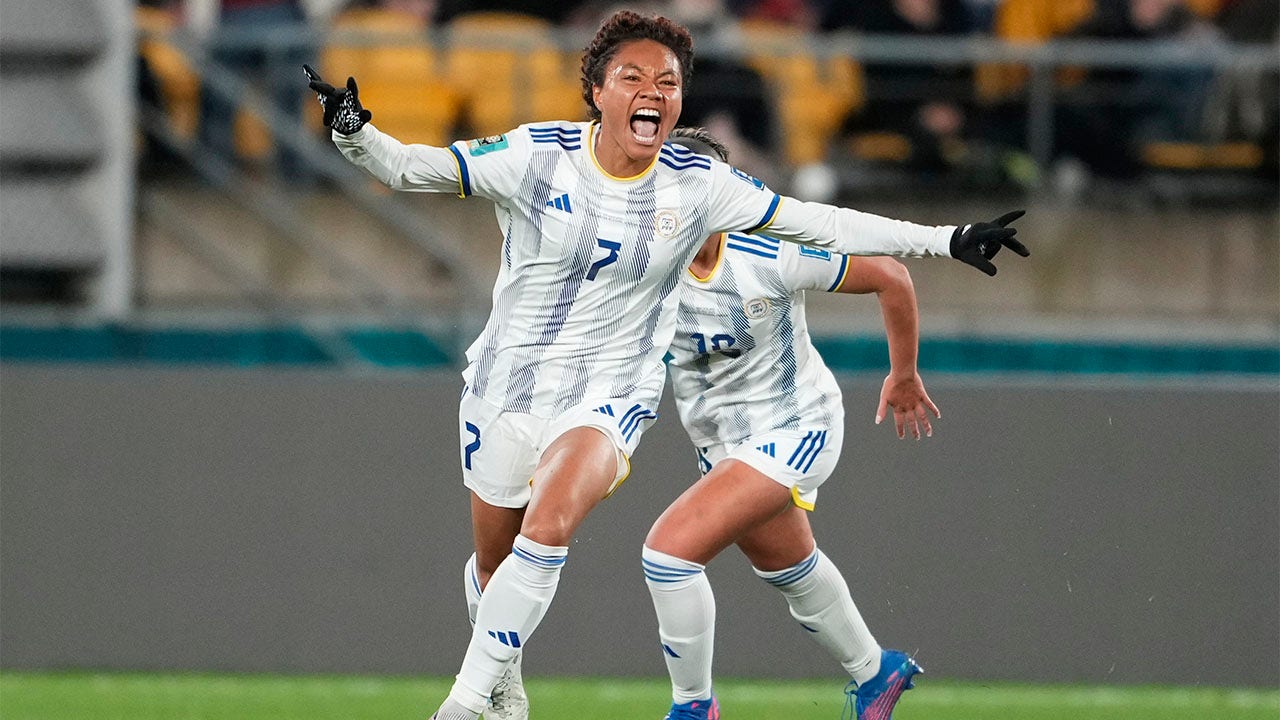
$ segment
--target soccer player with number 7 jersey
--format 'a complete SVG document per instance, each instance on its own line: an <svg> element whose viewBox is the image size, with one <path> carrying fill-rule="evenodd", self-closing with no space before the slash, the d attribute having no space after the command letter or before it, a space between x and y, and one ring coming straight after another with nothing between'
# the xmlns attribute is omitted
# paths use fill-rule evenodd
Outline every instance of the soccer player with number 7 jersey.
<svg viewBox="0 0 1280 720"><path fill-rule="evenodd" d="M552 601L573 534L591 509L614 490L629 473L629 458L653 419L666 375L663 358L673 337L679 280L705 238L714 232L768 230L779 239L846 254L953 257L993 273L990 258L1013 230L922 226L835 207L783 198L753 178L723 163L665 143L679 116L693 56L688 30L666 19L622 11L607 19L583 54L583 90L593 122L535 122L500 135L439 147L403 144L375 129L351 77L343 89L330 86L308 67L310 85L324 106L324 121L345 157L394 189L485 197L494 202L503 245L488 324L468 351L459 421L464 484L469 487L476 549L465 574L475 601L474 630L460 671L448 697L435 713L436 720L472 720L499 705L498 692Z"/></svg>

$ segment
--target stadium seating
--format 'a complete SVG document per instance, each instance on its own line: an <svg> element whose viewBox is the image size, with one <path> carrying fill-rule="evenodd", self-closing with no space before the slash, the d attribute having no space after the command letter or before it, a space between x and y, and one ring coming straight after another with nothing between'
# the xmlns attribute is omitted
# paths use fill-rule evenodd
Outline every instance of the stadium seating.
<svg viewBox="0 0 1280 720"><path fill-rule="evenodd" d="M585 108L581 95L579 54L561 51L554 41L552 25L543 20L515 13L477 12L459 16L449 23L447 77L461 97L466 124L473 134L482 136L502 133L522 123L551 118L572 120L585 119Z"/></svg>
<svg viewBox="0 0 1280 720"><path fill-rule="evenodd" d="M796 166L822 161L833 138L848 115L859 110L865 101L863 77L860 66L851 59L843 57L819 58L809 51L805 33L796 27L767 21L750 21L742 23L743 45L748 51L747 62L760 73L775 94L775 106L780 128L783 154L789 164Z"/></svg>
<svg viewBox="0 0 1280 720"><path fill-rule="evenodd" d="M1016 44L1039 44L1068 33L1093 16L1095 9L1094 0L1003 0L997 9L994 32L997 39ZM989 102L998 102L1019 94L1024 88L1030 73L1025 66L1002 64L984 64L975 69L978 97ZM1074 83L1080 80L1080 72L1067 70L1059 73L1059 82Z"/></svg>
<svg viewBox="0 0 1280 720"><path fill-rule="evenodd" d="M176 21L172 13L159 8L139 6L135 12L135 19L138 29L143 32L139 42L139 52L160 86L165 109L174 131L181 137L188 139L194 138L199 122L200 78L184 54L164 39L164 35L174 30Z"/></svg>
<svg viewBox="0 0 1280 720"><path fill-rule="evenodd" d="M196 139L200 121L200 104L201 82L199 74L185 54L165 37L178 27L179 20L173 13L160 8L138 6L135 10L135 22L142 35L139 42L139 52L159 85L171 128L181 139L192 140ZM241 157L260 159L270 154L272 146L270 131L264 122L249 110L241 108L237 113L234 126L234 141L237 152Z"/></svg>
<svg viewBox="0 0 1280 720"><path fill-rule="evenodd" d="M335 84L349 75L357 78L363 103L375 111L375 124L382 130L405 142L442 145L452 140L460 104L459 94L443 81L444 63L440 53L431 46L424 35L414 38L413 33L426 33L426 22L411 15L375 8L348 10L333 21L335 36L330 39L323 54L322 71L333 76ZM341 38L344 31L387 36L370 45L368 37L358 43L347 43Z"/></svg>

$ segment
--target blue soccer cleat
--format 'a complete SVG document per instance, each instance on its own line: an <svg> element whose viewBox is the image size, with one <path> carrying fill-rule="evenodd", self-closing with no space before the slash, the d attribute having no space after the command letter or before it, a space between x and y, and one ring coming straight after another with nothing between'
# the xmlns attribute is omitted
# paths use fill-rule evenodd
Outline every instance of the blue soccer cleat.
<svg viewBox="0 0 1280 720"><path fill-rule="evenodd" d="M682 704L674 704L663 720L719 720L720 715L718 701L714 695L709 699L698 700Z"/></svg>
<svg viewBox="0 0 1280 720"><path fill-rule="evenodd" d="M858 687L851 681L845 690L847 697L846 707L842 717L851 720L890 720L893 709L904 691L913 688L913 677L924 671L915 661L903 652L892 650L883 650L880 670L874 678Z"/></svg>

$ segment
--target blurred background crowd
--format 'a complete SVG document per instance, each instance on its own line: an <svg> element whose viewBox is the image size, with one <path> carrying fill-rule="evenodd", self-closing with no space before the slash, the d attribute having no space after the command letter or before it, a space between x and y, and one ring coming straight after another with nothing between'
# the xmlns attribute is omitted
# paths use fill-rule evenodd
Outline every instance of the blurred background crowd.
<svg viewBox="0 0 1280 720"><path fill-rule="evenodd" d="M497 256L488 204L437 197L396 197L346 164L330 145L300 66L307 61L336 84L354 75L377 127L404 141L436 144L504 132L525 121L586 119L579 70L581 51L605 17L621 7L667 15L692 29L697 57L681 123L707 126L730 146L734 163L785 194L926 222L951 223L1023 205L1035 262L981 286L931 264L915 264L926 325L988 334L1017 326L1037 335L1088 324L1090 335L1131 334L1126 319L1159 324L1155 337L1199 333L1272 341L1280 325L1277 285L1277 117L1280 104L1279 4L1273 0L669 0L622 3L593 0L183 0L51 0L40 5L4 0L3 69L10 92L1 129L5 242L0 255L0 298L12 318L136 320L170 312L183 324L221 313L247 313L252 324L338 314L383 324L439 322L464 341L474 330L458 313L483 316ZM1013 320L979 327L997 309Z"/></svg>
<svg viewBox="0 0 1280 720"><path fill-rule="evenodd" d="M1148 170L1230 170L1276 180L1277 86L1276 74L1182 61L1155 63L1136 43L1197 49L1206 57L1230 44L1275 44L1280 23L1280 3L1265 0L672 0L627 5L671 17L692 29L700 55L681 121L708 126L728 141L740 164L778 184L796 179L795 193L830 202L842 187L872 184L889 170L908 170L915 180L945 179L947 187L964 190L1052 181L1069 191L1093 180L1132 180ZM567 0L523 2L440 0L143 0L138 22L151 32L186 27L213 44L212 59L249 78L290 119L300 112L296 66L317 57L330 75L356 75L382 128L398 136L439 143L458 137L500 132L529 119L584 117L577 83L576 50L618 3ZM195 129L206 146L226 155L263 156L270 140L233 132L236 108L228 97L199 88L199 75L156 38L144 43L139 76L144 99L165 108L188 135ZM999 60L1000 52L976 39L1031 46L1055 40L1111 41L1097 53L1045 60L1035 68ZM229 41L269 29L276 31L277 47ZM278 153L282 170L294 176L302 172L288 150ZM302 29L347 33L283 37L278 31ZM1051 97L1051 107L1033 107L1034 93Z"/></svg>

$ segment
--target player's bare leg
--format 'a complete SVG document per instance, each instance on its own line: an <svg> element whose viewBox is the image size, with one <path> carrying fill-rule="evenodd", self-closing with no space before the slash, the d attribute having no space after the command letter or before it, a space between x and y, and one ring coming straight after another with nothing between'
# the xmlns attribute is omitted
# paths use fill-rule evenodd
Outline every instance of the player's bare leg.
<svg viewBox="0 0 1280 720"><path fill-rule="evenodd" d="M722 461L671 504L651 529L643 550L644 571L659 622L659 634L672 685L672 704L668 720L710 720L718 717L718 703L712 691L712 659L714 644L715 602L703 565L748 530L775 517L791 504L790 491L745 463L732 459Z"/></svg>
<svg viewBox="0 0 1280 720"><path fill-rule="evenodd" d="M490 578L478 605L475 629L461 669L448 698L436 713L437 720L472 720L485 709L492 693L541 620L553 598L572 535L588 513L608 493L617 475L617 451L611 440L599 430L584 427L567 430L544 451L532 479L533 495L511 547L511 555L500 562Z"/></svg>
<svg viewBox="0 0 1280 720"><path fill-rule="evenodd" d="M901 693L911 687L911 677L920 670L911 658L898 651L882 649L871 633L853 601L846 581L836 566L817 547L806 511L793 506L775 518L747 532L737 543L761 578L778 589L786 598L791 614L803 628L839 662L852 679L845 690L855 718L888 718Z"/></svg>
<svg viewBox="0 0 1280 720"><path fill-rule="evenodd" d="M747 531L735 542L755 568L762 571L779 571L792 567L806 559L814 551L816 545L807 512L792 504L780 514L760 525Z"/></svg>
<svg viewBox="0 0 1280 720"><path fill-rule="evenodd" d="M720 462L669 506L651 528L645 543L648 548L691 562L705 564L748 531L774 518L791 506L791 494L789 490L746 463L733 459L727 459Z"/></svg>

